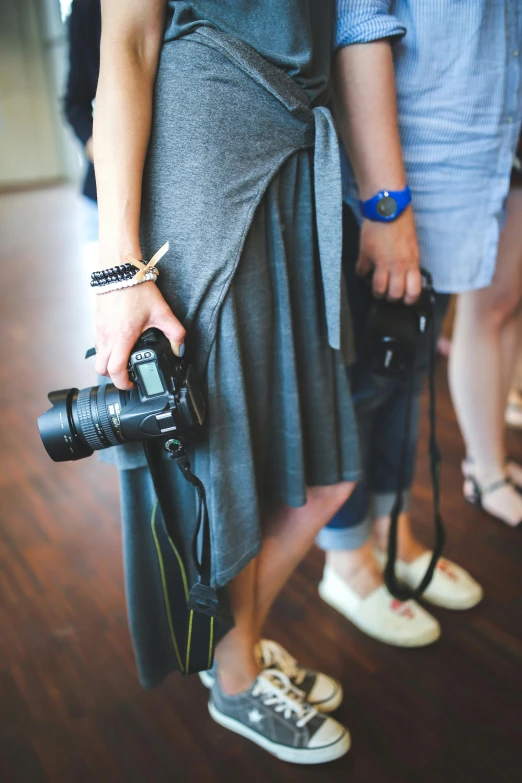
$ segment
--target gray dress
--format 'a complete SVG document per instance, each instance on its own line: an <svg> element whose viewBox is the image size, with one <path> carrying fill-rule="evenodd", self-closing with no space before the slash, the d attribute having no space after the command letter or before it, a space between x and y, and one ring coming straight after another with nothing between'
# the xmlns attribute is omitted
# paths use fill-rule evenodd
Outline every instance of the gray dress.
<svg viewBox="0 0 522 783"><path fill-rule="evenodd" d="M223 589L260 550L265 515L280 501L295 507L305 503L306 486L334 484L357 479L359 465L355 423L345 368L351 352L350 323L341 282L341 206L339 157L335 131L329 113L322 105L328 84L334 3L320 0L207 1L203 2L172 2L156 83L153 126L144 179L142 214L142 248L146 259L168 239L171 249L160 265L159 287L173 311L187 329L187 354L199 373L209 406L205 428L191 455L194 469L206 486L212 533L212 582ZM155 685L172 669L183 669L172 638L168 608L181 597L169 583L168 563L158 547L158 517L151 480L139 448L117 447L110 456L121 469L123 535L130 623L142 684ZM194 498L173 467L169 466L179 540L191 540L195 518Z"/></svg>

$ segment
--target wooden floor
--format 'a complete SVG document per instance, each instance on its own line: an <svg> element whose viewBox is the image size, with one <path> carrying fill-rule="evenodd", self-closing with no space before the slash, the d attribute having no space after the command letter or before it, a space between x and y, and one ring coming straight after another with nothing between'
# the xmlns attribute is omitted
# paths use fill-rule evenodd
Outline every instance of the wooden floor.
<svg viewBox="0 0 522 783"><path fill-rule="evenodd" d="M1 782L104 783L222 782L247 780L251 783L281 782L422 783L511 783L522 780L522 531L509 530L464 503L460 490L461 440L449 400L443 362L439 368L439 432L444 455L443 508L448 530L447 554L469 569L484 585L486 597L481 607L465 614L435 611L444 631L437 645L422 651L394 650L365 637L319 600L316 590L322 566L322 554L314 550L298 570L278 602L268 632L309 662L341 679L347 696L338 717L352 730L353 748L345 759L317 769L285 765L210 721L206 708L207 694L197 679L174 676L160 689L145 693L137 683L127 625L123 592L116 475L93 458L74 464L54 465L39 443L35 417L45 409L47 390L94 382L92 365L81 357L92 341L91 312L86 290L87 269L82 259L80 202L69 188L0 196L0 762ZM429 541L430 499L423 439L413 509L422 536ZM522 436L513 434L509 443L512 455L522 460Z"/></svg>

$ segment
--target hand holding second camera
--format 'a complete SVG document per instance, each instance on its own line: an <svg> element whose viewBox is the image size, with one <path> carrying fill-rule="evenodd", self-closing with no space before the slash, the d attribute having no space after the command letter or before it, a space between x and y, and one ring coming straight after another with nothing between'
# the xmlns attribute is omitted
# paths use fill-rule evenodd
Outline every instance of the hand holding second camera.
<svg viewBox="0 0 522 783"><path fill-rule="evenodd" d="M381 222L364 219L361 228L359 255L356 272L363 277L373 271L373 292L376 297L386 297L392 300L404 299L405 304L411 304L416 301L421 291L421 274L419 268L419 253L413 213L410 206L401 215L391 222Z"/></svg>

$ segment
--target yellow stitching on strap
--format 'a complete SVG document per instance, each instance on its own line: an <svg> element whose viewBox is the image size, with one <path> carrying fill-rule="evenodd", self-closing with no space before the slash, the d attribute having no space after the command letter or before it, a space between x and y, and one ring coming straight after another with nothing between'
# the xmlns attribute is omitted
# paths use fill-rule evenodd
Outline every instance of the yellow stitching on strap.
<svg viewBox="0 0 522 783"><path fill-rule="evenodd" d="M182 576L186 601L188 603L189 598L189 594L188 585L186 574L184 567L183 562L179 553L167 531L167 536L171 547L173 550L178 561Z"/></svg>
<svg viewBox="0 0 522 783"><path fill-rule="evenodd" d="M186 655L186 671L188 674L189 668L191 644L193 616L194 613L192 609L190 612L189 625L187 644Z"/></svg>
<svg viewBox="0 0 522 783"><path fill-rule="evenodd" d="M163 590L171 638L177 659L179 667L181 673L184 673L183 665L179 651L173 625L169 599L167 589L165 574L163 561L155 527L156 523L156 514L158 506L158 501L156 500L153 507L151 518L151 526L154 539L158 556L160 570Z"/></svg>
<svg viewBox="0 0 522 783"><path fill-rule="evenodd" d="M214 617L210 617L210 630L209 651L208 664L207 669L210 669L212 665L212 652L213 648L214 630Z"/></svg>
<svg viewBox="0 0 522 783"><path fill-rule="evenodd" d="M165 526L165 531L170 545L177 559L180 569L182 577L186 602L188 603L189 599L189 595L188 582L183 562L178 550L174 544Z"/></svg>

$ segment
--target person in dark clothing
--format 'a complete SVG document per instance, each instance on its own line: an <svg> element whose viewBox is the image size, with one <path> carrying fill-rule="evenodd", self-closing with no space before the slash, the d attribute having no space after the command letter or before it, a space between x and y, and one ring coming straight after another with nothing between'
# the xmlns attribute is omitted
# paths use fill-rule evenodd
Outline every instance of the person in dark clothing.
<svg viewBox="0 0 522 783"><path fill-rule="evenodd" d="M84 148L88 164L82 193L90 200L96 202L97 198L92 145L93 115L92 105L96 93L100 63L101 17L100 0L73 0L68 23L69 53L69 72L66 91L64 98L64 112L69 124Z"/></svg>

